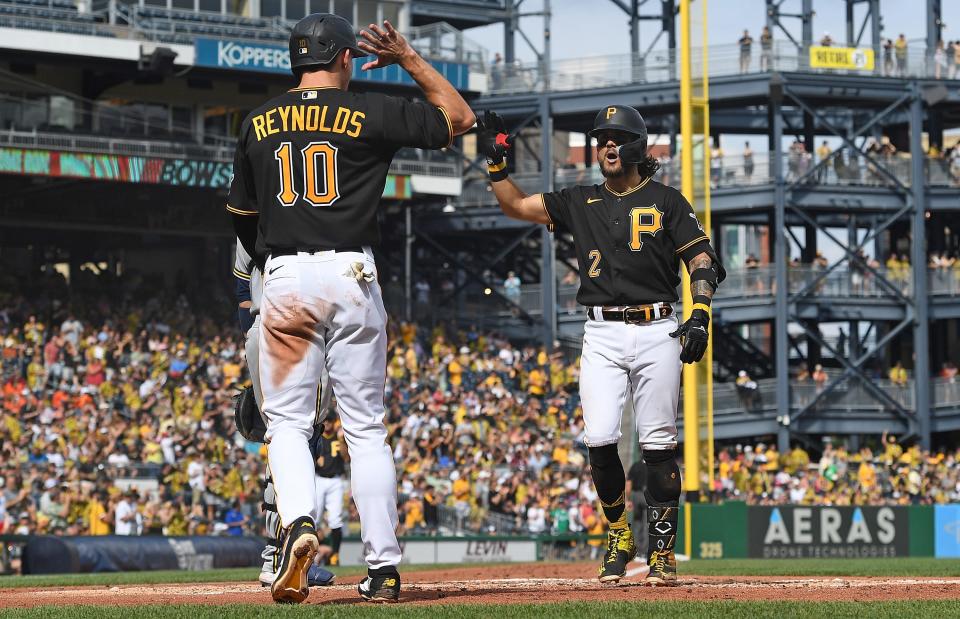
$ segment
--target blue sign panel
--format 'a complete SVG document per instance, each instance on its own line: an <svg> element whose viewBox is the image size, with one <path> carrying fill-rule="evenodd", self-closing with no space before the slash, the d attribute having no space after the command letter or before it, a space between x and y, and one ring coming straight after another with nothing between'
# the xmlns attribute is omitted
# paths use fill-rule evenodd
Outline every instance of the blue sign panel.
<svg viewBox="0 0 960 619"><path fill-rule="evenodd" d="M238 41L197 38L195 42L195 66L284 74L290 74L289 50L286 46ZM361 67L368 59L354 59L353 80L408 85L416 84L412 79L400 66L394 65L369 71L362 71ZM469 85L469 66L464 63L440 61L430 61L431 65L436 69L458 90L466 90Z"/></svg>
<svg viewBox="0 0 960 619"><path fill-rule="evenodd" d="M195 65L199 66L252 71L290 74L289 50L284 46L225 40L204 39L200 38L195 40Z"/></svg>
<svg viewBox="0 0 960 619"><path fill-rule="evenodd" d="M960 557L960 505L935 505L934 509L935 543L935 557Z"/></svg>

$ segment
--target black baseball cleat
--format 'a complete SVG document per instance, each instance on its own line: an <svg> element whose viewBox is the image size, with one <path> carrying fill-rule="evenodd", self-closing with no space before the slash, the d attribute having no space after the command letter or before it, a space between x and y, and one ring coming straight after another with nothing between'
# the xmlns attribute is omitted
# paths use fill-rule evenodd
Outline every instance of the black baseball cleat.
<svg viewBox="0 0 960 619"><path fill-rule="evenodd" d="M304 601L309 594L308 577L307 573L319 548L319 541L316 535L315 526L311 518L305 516L294 521L286 535L282 549L281 561L274 581L271 587L272 597L276 603L299 603Z"/></svg>
<svg viewBox="0 0 960 619"><path fill-rule="evenodd" d="M603 583L615 583L625 576L627 564L635 557L637 551L631 531L628 527L617 529L609 529L608 534L607 550L597 578Z"/></svg>
<svg viewBox="0 0 960 619"><path fill-rule="evenodd" d="M648 562L650 571L645 578L645 583L654 586L677 586L677 568L675 554L673 550L668 551L653 551L650 555Z"/></svg>
<svg viewBox="0 0 960 619"><path fill-rule="evenodd" d="M399 598L401 583L399 574L394 566L388 566L376 570L368 569L368 576L362 580L358 586L358 592L364 600L372 602L398 602Z"/></svg>

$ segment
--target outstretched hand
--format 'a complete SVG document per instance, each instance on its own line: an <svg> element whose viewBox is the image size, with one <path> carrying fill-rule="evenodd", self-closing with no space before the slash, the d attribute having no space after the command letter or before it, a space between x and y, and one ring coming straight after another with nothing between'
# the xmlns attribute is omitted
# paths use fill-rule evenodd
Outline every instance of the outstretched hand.
<svg viewBox="0 0 960 619"><path fill-rule="evenodd" d="M402 63L403 59L416 53L405 38L397 31L389 21L384 20L382 28L374 24L370 24L368 28L360 32L362 38L357 45L364 51L376 56L376 60L368 61L360 68L364 71L381 68L394 64Z"/></svg>
<svg viewBox="0 0 960 619"><path fill-rule="evenodd" d="M501 116L495 112L487 109L482 117L478 117L476 122L477 130L477 151L484 155L490 163L500 163L512 146L514 136L507 133L504 122Z"/></svg>

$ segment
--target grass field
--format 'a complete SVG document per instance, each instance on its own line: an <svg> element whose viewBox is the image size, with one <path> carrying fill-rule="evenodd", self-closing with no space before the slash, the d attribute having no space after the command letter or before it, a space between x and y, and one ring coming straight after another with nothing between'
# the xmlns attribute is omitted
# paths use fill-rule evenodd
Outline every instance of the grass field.
<svg viewBox="0 0 960 619"><path fill-rule="evenodd" d="M299 617L313 616L359 618L388 615L399 617L438 619L468 617L507 619L518 617L676 617L680 616L729 618L733 616L770 617L831 617L960 617L960 601L944 600L835 602L829 601L741 601L733 590L727 599L709 601L677 600L656 602L656 593L643 600L615 601L620 595L611 590L610 601L584 602L577 601L528 604L525 597L515 604L460 603L425 605L394 605L389 607L355 604L344 594L333 603L284 607L267 604L176 604L129 606L110 606L107 596L103 605L7 609L0 612L3 617L55 617L59 619L90 619L132 617L188 617L192 619L223 619L260 616ZM937 577L960 578L960 560L903 558L899 559L759 560L753 559L695 560L680 564L681 576L728 576L735 581L737 576L843 577L852 576L887 578ZM0 590L33 587L52 589L69 586L147 585L173 583L249 583L256 579L257 569L239 569L202 572L150 572L136 573L0 577ZM344 583L356 582L364 569L352 567L339 567L333 569ZM404 574L424 569L436 571L449 566L404 566ZM536 600L536 592L530 592L529 597ZM505 564L503 577L509 577Z"/></svg>
<svg viewBox="0 0 960 619"><path fill-rule="evenodd" d="M479 604L436 606L323 606L275 606L232 605L218 606L183 605L145 606L130 608L77 607L68 609L45 607L3 611L3 617L30 619L53 617L60 619L121 619L132 616L166 619L180 618L199 619L227 619L270 616L283 617L365 618L385 616L414 619L458 619L462 618L497 619L584 617L646 618L655 617L687 617L727 619L734 617L791 617L816 619L850 617L862 618L907 617L960 617L960 603L947 601L893 602L864 603L860 602L748 602L723 601L719 602L620 602L484 605Z"/></svg>

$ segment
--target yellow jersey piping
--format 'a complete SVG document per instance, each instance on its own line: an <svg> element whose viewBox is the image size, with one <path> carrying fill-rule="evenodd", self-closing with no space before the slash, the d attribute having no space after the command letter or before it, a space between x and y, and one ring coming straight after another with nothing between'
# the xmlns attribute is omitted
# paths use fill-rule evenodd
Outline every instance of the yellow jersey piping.
<svg viewBox="0 0 960 619"><path fill-rule="evenodd" d="M450 118L447 111L442 107L438 106L438 108L443 115L446 122L448 128L449 138L447 143L445 147L449 147L453 143L454 137L454 132L451 119Z"/></svg>
<svg viewBox="0 0 960 619"><path fill-rule="evenodd" d="M700 237L689 242L676 250L675 253L680 253L698 243L705 240L709 241L709 237L705 235Z"/></svg>
<svg viewBox="0 0 960 619"><path fill-rule="evenodd" d="M625 192L621 193L614 190L609 187L605 182L603 186L611 193L619 197L625 196L636 191L640 190L648 184L652 177L647 177L637 186Z"/></svg>
<svg viewBox="0 0 960 619"><path fill-rule="evenodd" d="M240 209L233 207L227 203L226 208L227 211L238 215L251 216L255 215L259 215L259 211L249 211Z"/></svg>

